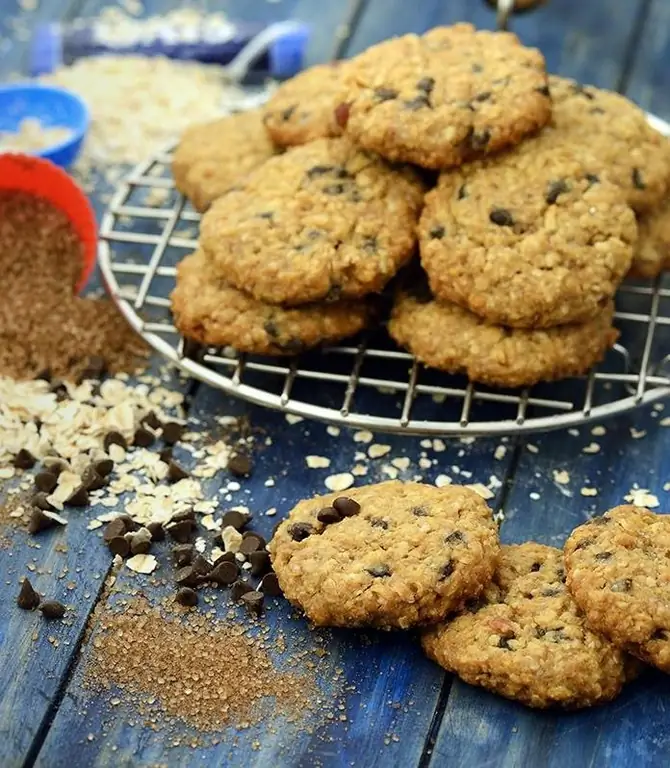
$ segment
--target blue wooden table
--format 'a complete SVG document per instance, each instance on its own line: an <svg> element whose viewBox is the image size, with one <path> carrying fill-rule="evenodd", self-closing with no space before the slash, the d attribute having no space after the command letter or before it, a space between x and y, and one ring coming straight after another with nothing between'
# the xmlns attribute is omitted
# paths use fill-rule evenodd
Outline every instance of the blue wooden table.
<svg viewBox="0 0 670 768"><path fill-rule="evenodd" d="M330 653L319 672L325 682L340 667L350 688L344 697L344 717L314 731L287 724L277 734L257 727L238 734L225 732L219 746L166 748L164 736L130 724L128 709L110 706L109 697L89 695L83 688L83 670L89 651L82 639L86 620L101 597L101 587L110 565L108 551L86 531L84 519L72 521L65 532L44 535L37 551L22 533L10 533L11 544L0 553L0 767L21 766L242 766L464 766L609 766L635 768L670 765L670 680L661 674L647 673L610 706L572 714L534 712L455 681L421 656L413 637L365 632L322 632ZM507 543L532 539L560 546L567 532L591 513L618 504L635 484L657 495L666 511L670 504L665 486L670 478L670 429L661 423L670 413L670 403L664 414L660 406L612 420L593 434L590 427L528 439L448 441L443 450L426 449L419 438L377 437L392 447L392 455L409 457L415 470L422 450L437 462L423 474L428 482L445 470L457 480L487 483L495 475L493 506L504 513L502 536ZM621 91L666 119L670 116L670 4L665 0L552 0L543 9L515 21L515 30L526 43L541 47L552 71ZM298 498L323 491L325 474L350 469L359 446L345 429L335 437L321 424L302 422L289 426L283 416L230 400L205 386L193 386L175 379L170 385L189 389L189 418L194 428L203 429L222 413L245 415L274 438L261 457L262 471L243 485L238 501L260 511L275 506L283 515ZM367 0L349 5L342 0L234 0L223 2L210 1L199 5L228 11L235 17L266 21L290 17L302 18L314 28L308 62L351 55L388 36L466 19L491 28L495 18L480 0ZM40 21L96 14L106 3L95 0L44 0L32 11L21 10L15 0L0 0L0 78L25 69L25 35L20 31ZM41 631L37 616L20 615L13 600L27 563L35 564L35 585L76 606L73 620L48 632L59 640L57 650ZM268 621L294 642L310 635L306 625L278 603L268 614ZM301 465L306 453L334 456L329 470L307 469ZM146 0L144 12L149 15L183 5L177 0ZM73 592L47 574L65 568L78 575ZM230 478L223 473L207 484L211 494ZM379 464L373 463L365 482L381 479ZM569 484L555 482L554 471L568 471ZM260 529L269 534L273 518L261 518ZM599 453L583 453L584 446L597 441ZM597 488L597 496L581 495L585 486ZM264 486L268 475L278 479L274 487Z"/></svg>

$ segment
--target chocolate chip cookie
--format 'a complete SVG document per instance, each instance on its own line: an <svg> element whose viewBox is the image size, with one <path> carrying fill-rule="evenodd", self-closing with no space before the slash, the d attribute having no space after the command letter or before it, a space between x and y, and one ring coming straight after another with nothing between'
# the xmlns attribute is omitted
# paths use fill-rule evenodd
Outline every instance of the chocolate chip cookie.
<svg viewBox="0 0 670 768"><path fill-rule="evenodd" d="M421 642L429 657L470 684L486 688L498 694L537 708L556 706L568 708L587 707L612 699L619 693L626 679L625 656L608 641L588 628L577 606L566 589L562 555L559 549L530 542L521 545L504 546L493 580L478 601L471 601L462 615L426 631Z"/></svg>
<svg viewBox="0 0 670 768"><path fill-rule="evenodd" d="M630 267L637 230L634 214L618 187L584 170L582 163L559 151L536 154L523 148L441 174L437 187L427 195L419 229L421 261L437 299L454 302L494 324L520 328L545 328L561 324L585 322L601 315Z"/></svg>
<svg viewBox="0 0 670 768"><path fill-rule="evenodd" d="M577 158L585 152L598 162L591 170L599 174L599 168L626 192L628 202L637 211L644 211L659 204L665 197L670 184L670 141L649 125L645 113L631 101L617 93L582 85L570 79L550 76L550 88L554 106L551 124L541 134L538 145L542 151L549 147L561 146L570 149Z"/></svg>
<svg viewBox="0 0 670 768"><path fill-rule="evenodd" d="M515 144L547 122L552 112L544 59L538 50L523 47L515 35L502 32L477 31L471 24L457 24L451 27L437 27L420 36L412 34L382 42L352 60L346 98L338 108L337 118L355 142L392 160L400 160L435 169L461 164L465 160Z"/></svg>
<svg viewBox="0 0 670 768"><path fill-rule="evenodd" d="M614 508L601 517L597 517L573 531L565 546L565 559L569 588L576 602L584 612L586 620L593 629L603 633L617 646L665 671L670 673L670 516L656 514L646 509L625 505Z"/></svg>
<svg viewBox="0 0 670 768"><path fill-rule="evenodd" d="M427 286L416 285L398 292L388 327L389 333L396 342L407 349L426 365L452 373L464 373L473 381L501 387L531 386L541 381L549 381L583 374L602 359L619 334L612 326L613 304L609 303L596 318L580 325L565 325L543 330L513 329L488 324L476 315L451 303L434 301Z"/></svg>
<svg viewBox="0 0 670 768"><path fill-rule="evenodd" d="M237 188L215 202L202 221L200 243L230 284L251 294L260 301L293 305L318 301L357 297L381 290L387 282L411 256L415 243L415 227L423 200L423 187L413 171L390 166L380 159L354 147L345 138L319 140L289 150L283 155L272 158L238 184Z"/></svg>
<svg viewBox="0 0 670 768"><path fill-rule="evenodd" d="M455 486L440 488L414 483L392 481L350 490L346 495L330 494L300 502L280 525L269 547L274 568L285 596L302 610L314 624L328 626L373 626L385 628L402 628L438 621L469 598L476 597L488 582L496 565L499 548L497 530L489 508L479 495L466 488Z"/></svg>
<svg viewBox="0 0 670 768"><path fill-rule="evenodd" d="M209 123L193 126L185 131L174 154L172 168L177 188L189 199L197 211L205 211L213 201L235 184L237 180L277 152L264 127L260 110L252 110L247 112L231 115Z"/></svg>
<svg viewBox="0 0 670 768"><path fill-rule="evenodd" d="M229 285L214 271L202 250L184 258L177 268L177 283L171 297L175 324L183 335L204 345L230 346L242 352L273 355L286 355L295 354L318 345L333 342L354 334L365 327L372 314L369 303L340 301L325 305L306 305L292 309L262 303Z"/></svg>
<svg viewBox="0 0 670 768"><path fill-rule="evenodd" d="M638 216L638 227L639 237L634 249L633 260L629 274L634 277L653 278L665 270L670 270L670 199L666 199L661 204Z"/></svg>
<svg viewBox="0 0 670 768"><path fill-rule="evenodd" d="M282 84L268 101L263 110L265 126L273 141L279 146L291 146L304 144L319 138L335 137L342 133L342 128L338 123L335 116L335 110L342 97L342 91L348 66L346 62L336 62L332 64L314 66Z"/></svg>

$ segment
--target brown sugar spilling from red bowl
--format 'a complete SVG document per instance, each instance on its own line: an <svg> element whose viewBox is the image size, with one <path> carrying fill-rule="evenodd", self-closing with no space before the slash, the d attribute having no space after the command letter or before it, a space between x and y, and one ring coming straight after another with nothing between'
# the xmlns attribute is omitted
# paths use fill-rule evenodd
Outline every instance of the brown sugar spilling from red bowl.
<svg viewBox="0 0 670 768"><path fill-rule="evenodd" d="M75 290L81 275L84 257L83 246L66 215L44 199L22 192L0 190L0 375L20 379L30 379L48 372L49 376L74 381L87 377L96 378L106 370L113 373L140 369L148 354L145 346L109 300L77 297Z"/></svg>

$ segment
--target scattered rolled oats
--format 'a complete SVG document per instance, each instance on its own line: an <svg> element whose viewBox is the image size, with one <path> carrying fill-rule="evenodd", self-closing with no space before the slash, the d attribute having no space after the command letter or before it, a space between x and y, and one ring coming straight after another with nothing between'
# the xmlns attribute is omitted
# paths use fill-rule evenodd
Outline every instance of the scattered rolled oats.
<svg viewBox="0 0 670 768"><path fill-rule="evenodd" d="M315 469L326 468L330 466L331 460L327 457L320 456L316 455L309 455L305 457L306 464L310 468Z"/></svg>
<svg viewBox="0 0 670 768"><path fill-rule="evenodd" d="M131 557L125 561L128 568L136 573L145 574L151 574L158 566L158 562L155 556L150 554L139 554Z"/></svg>
<svg viewBox="0 0 670 768"><path fill-rule="evenodd" d="M346 490L354 484L354 477L349 471L328 476L325 480L325 484L328 489L335 492Z"/></svg>
<svg viewBox="0 0 670 768"><path fill-rule="evenodd" d="M658 497L651 493L649 489L635 487L630 490L628 494L624 496L624 500L636 506L651 508L655 508L660 505Z"/></svg>
<svg viewBox="0 0 670 768"><path fill-rule="evenodd" d="M553 470L553 478L554 482L563 485L567 485L570 481L570 477L569 473L565 470Z"/></svg>
<svg viewBox="0 0 670 768"><path fill-rule="evenodd" d="M358 442L367 443L371 442L374 438L373 433L368 430L362 430L354 433L353 438L354 442Z"/></svg>
<svg viewBox="0 0 670 768"><path fill-rule="evenodd" d="M598 489L591 487L582 487L580 490L581 495L587 497L593 497L598 495Z"/></svg>
<svg viewBox="0 0 670 768"><path fill-rule="evenodd" d="M487 487L480 483L466 485L466 487L472 490L486 500L494 498L494 493Z"/></svg>
<svg viewBox="0 0 670 768"><path fill-rule="evenodd" d="M586 446L582 448L582 452L586 454L595 454L599 453L601 449L599 443L592 442Z"/></svg>
<svg viewBox="0 0 670 768"><path fill-rule="evenodd" d="M439 474L435 480L435 485L439 488L443 487L452 483L452 478L447 475L443 474Z"/></svg>
<svg viewBox="0 0 670 768"><path fill-rule="evenodd" d="M372 444L368 449L368 456L373 459L379 458L384 456L388 454L391 450L391 446L384 444Z"/></svg>

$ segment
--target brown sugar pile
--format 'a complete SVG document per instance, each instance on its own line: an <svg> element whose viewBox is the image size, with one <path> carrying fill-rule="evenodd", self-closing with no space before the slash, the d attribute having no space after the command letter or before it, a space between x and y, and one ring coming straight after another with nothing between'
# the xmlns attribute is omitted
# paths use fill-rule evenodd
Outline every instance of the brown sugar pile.
<svg viewBox="0 0 670 768"><path fill-rule="evenodd" d="M305 715L317 703L318 689L306 663L297 672L276 669L263 639L249 637L241 625L220 621L193 611L185 615L168 615L148 605L145 600L135 599L120 611L106 606L96 610L91 624L96 627L85 677L86 686L93 689L120 689L126 702L130 701L145 718L158 711L169 720L183 721L203 732L217 731L226 726L244 728L259 721L270 710L272 715L282 715L290 719ZM156 728L166 724L158 717L153 723Z"/></svg>
<svg viewBox="0 0 670 768"><path fill-rule="evenodd" d="M95 376L106 370L111 372L134 371L141 367L146 355L146 347L109 300L81 298L74 294L74 288L80 274L83 256L82 247L66 216L45 200L18 192L0 192L0 375L18 379L33 378L46 372L55 377L77 381L86 371Z"/></svg>

